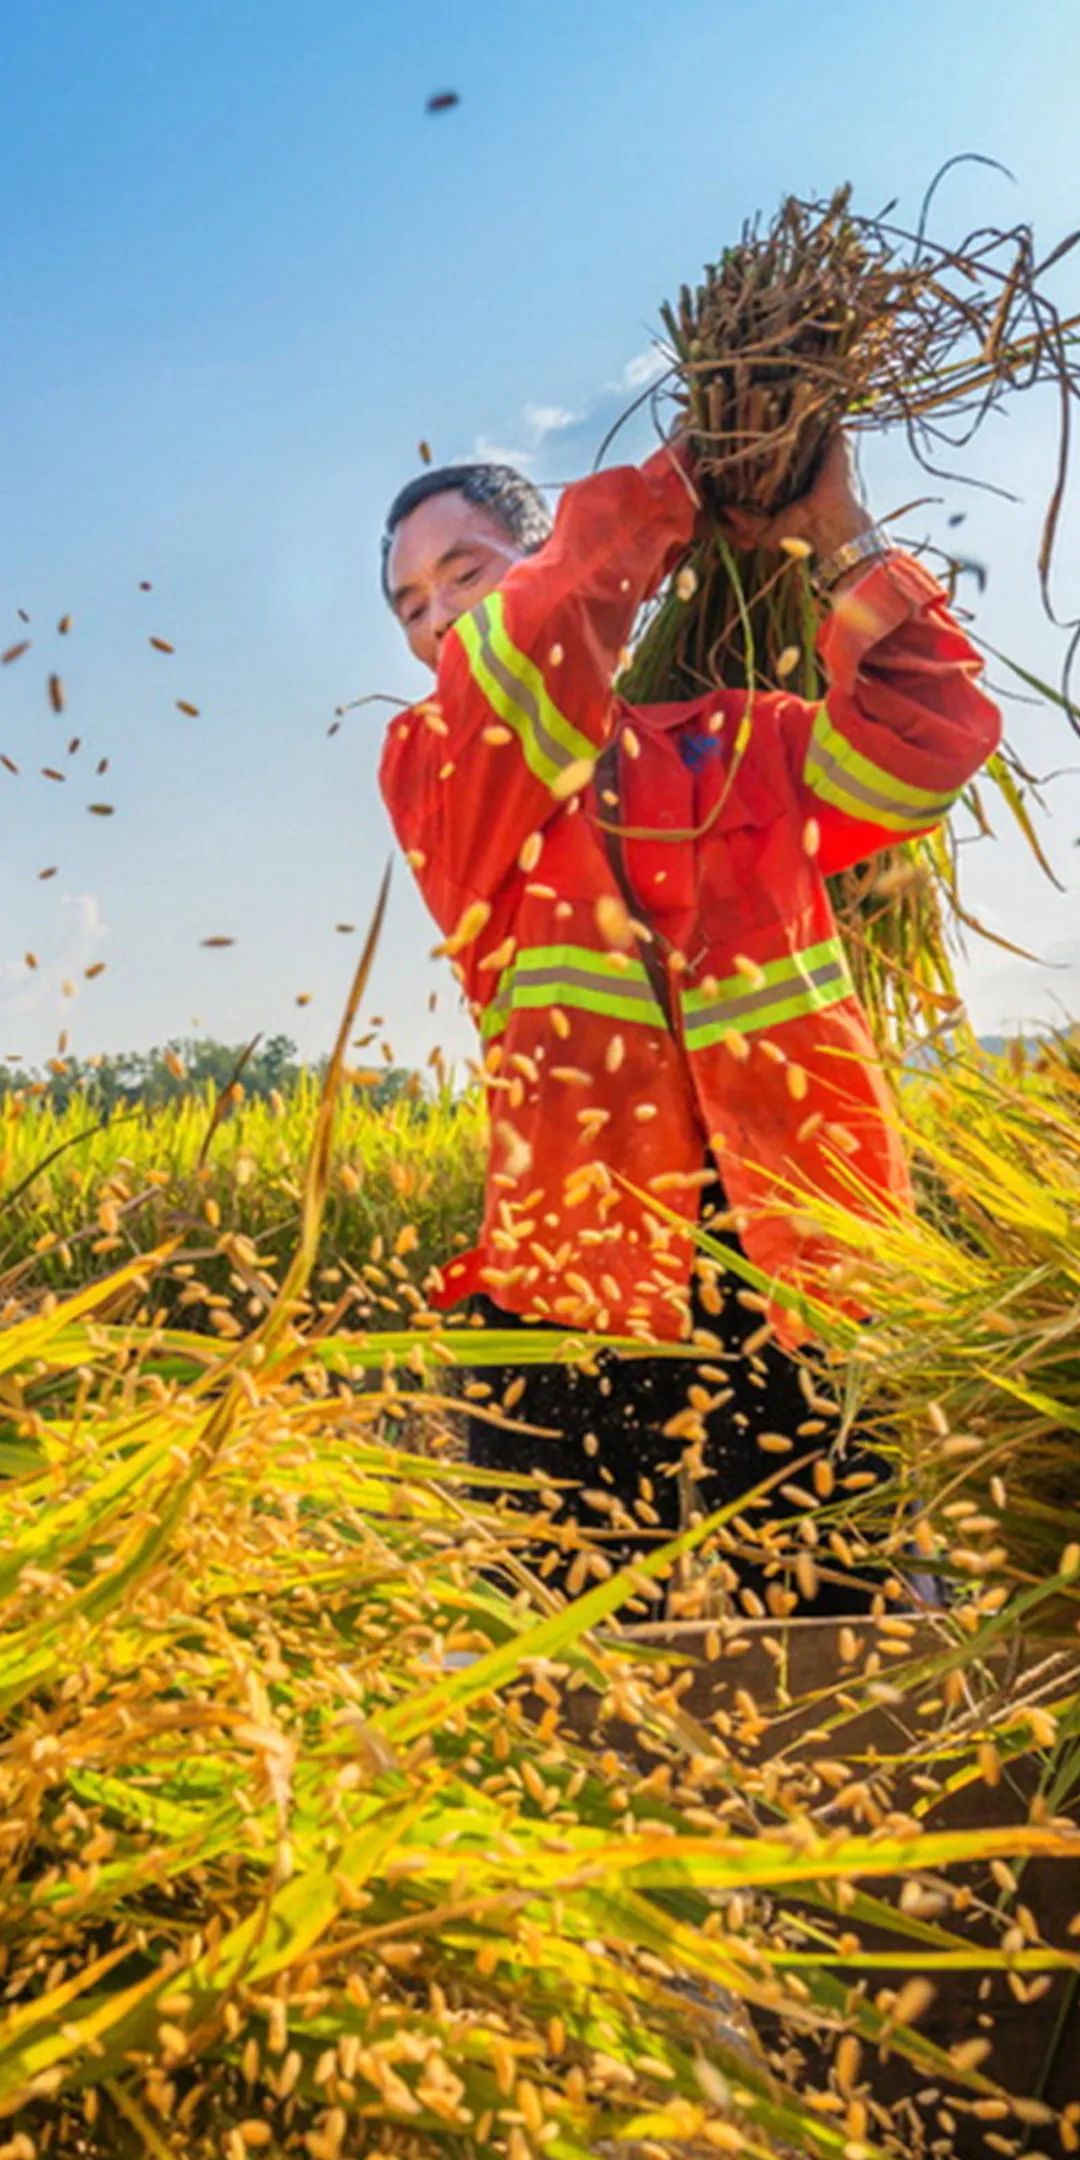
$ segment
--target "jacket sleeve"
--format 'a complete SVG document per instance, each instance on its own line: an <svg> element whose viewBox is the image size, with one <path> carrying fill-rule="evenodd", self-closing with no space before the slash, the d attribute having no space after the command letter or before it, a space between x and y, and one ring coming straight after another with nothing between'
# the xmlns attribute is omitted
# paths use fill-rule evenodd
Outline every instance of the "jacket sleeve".
<svg viewBox="0 0 1080 2160"><path fill-rule="evenodd" d="M586 782L611 725L613 679L638 610L691 539L698 501L682 456L665 447L640 468L613 469L569 486L561 500L551 538L537 554L516 564L498 589L458 621L443 641L435 693L389 727L379 782L394 826L435 920L448 934L475 901L490 902L517 862L525 842Z"/></svg>
<svg viewBox="0 0 1080 2160"><path fill-rule="evenodd" d="M821 866L826 875L840 870L886 846L927 831L945 817L962 789L996 748L1002 735L999 710L978 685L981 658L948 611L947 596L934 578L914 559L899 554L888 557L844 593L824 624L818 643L830 686L821 704L785 698L781 710L781 735L804 815L819 824Z"/></svg>

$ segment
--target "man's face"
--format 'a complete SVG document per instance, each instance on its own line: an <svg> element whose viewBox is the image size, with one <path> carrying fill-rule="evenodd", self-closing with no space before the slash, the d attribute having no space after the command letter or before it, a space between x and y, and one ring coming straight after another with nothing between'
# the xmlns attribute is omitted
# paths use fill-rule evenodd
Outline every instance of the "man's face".
<svg viewBox="0 0 1080 2160"><path fill-rule="evenodd" d="M435 673L442 640L455 621L496 588L522 553L491 511L469 502L459 490L448 490L426 500L401 521L394 533L387 565L387 579L392 607L416 658Z"/></svg>

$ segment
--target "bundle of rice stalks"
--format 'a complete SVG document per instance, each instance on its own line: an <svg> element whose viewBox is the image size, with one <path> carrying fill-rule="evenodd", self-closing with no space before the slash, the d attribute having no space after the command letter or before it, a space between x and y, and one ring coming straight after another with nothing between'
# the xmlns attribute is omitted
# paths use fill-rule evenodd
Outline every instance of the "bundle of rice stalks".
<svg viewBox="0 0 1080 2160"><path fill-rule="evenodd" d="M1038 568L1048 609L1051 558L1064 495L1070 402L1080 391L1075 319L1063 322L1040 280L1080 236L1073 234L1039 264L1030 229L980 230L953 248L854 212L844 187L825 204L786 199L771 226L747 225L740 240L663 314L669 371L652 395L667 399L693 443L714 527L692 555L693 576L667 592L647 624L619 687L633 700L661 701L698 696L715 686L788 687L813 700L824 688L813 650L821 613L802 560L752 552L736 560L723 530L723 512L736 508L772 517L807 492L838 425L856 430L903 426L915 457L933 473L942 442L968 440L1005 397L1039 383L1056 383L1063 401L1059 463L1045 518ZM877 869L890 883L869 888L858 874L835 880L834 897L859 984L884 1042L900 1038L915 1020L932 1018L956 996L949 950L950 888L931 844L918 842L891 851ZM1010 811L1023 807L1017 772L1000 759L993 773ZM1058 699L1076 726L1076 711L1064 694Z"/></svg>
<svg viewBox="0 0 1080 2160"><path fill-rule="evenodd" d="M967 440L1007 395L1049 380L1064 399L1061 462L1045 518L1039 570L1047 577L1062 504L1068 440L1067 401L1080 390L1080 364L1075 355L1077 317L1064 322L1040 280L1080 239L1075 232L1038 263L1031 228L981 229L953 247L931 241L923 230L930 197L915 235L879 218L856 214L845 186L826 204L786 199L767 231L754 221L694 290L683 287L677 309L662 309L673 367L677 411L694 441L712 505L774 515L804 494L813 482L826 445L840 422L858 430L903 425L915 456L928 465L946 419Z"/></svg>

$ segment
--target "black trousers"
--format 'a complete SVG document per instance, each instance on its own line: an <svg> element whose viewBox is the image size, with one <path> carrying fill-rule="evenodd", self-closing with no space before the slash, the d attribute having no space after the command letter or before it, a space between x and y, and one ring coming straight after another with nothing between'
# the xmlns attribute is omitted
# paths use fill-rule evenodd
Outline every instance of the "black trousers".
<svg viewBox="0 0 1080 2160"><path fill-rule="evenodd" d="M700 1352L702 1360L600 1352L594 1372L563 1364L475 1368L475 1377L488 1383L493 1408L511 1388L510 1419L549 1430L544 1435L506 1429L478 1414L468 1418L468 1461L480 1469L536 1475L538 1491L512 1495L514 1509L542 1506L540 1486L553 1480L574 1481L561 1495L554 1523L572 1519L590 1530L616 1565L652 1548L692 1519L738 1498L784 1466L785 1455L758 1446L759 1434L791 1438L791 1462L829 1445L835 1421L816 1434L798 1435L812 1417L793 1360L772 1340L747 1355L743 1345L761 1328L761 1314L738 1303L736 1281L724 1280L722 1312L705 1311L695 1286L692 1318L720 1339L721 1349ZM778 1613L786 1596L798 1595L798 1612L817 1617L866 1610L883 1571L868 1564L865 1547L839 1559L823 1534L808 1564L794 1565L801 1546L797 1535L785 1537L786 1559L771 1562L752 1531L809 1510L780 1492L781 1480L743 1516L751 1535L736 1527L721 1538L720 1568L735 1611ZM688 1468L679 1466L688 1442L663 1430L686 1409L692 1389L707 1433L703 1444L691 1442ZM856 1471L882 1481L887 1466L851 1441L834 1468L837 1481ZM481 1296L472 1305L487 1326L514 1329L528 1324ZM574 1561L551 1564L549 1539L528 1552L530 1562L563 1584ZM801 1491L814 1491L809 1470L797 1479Z"/></svg>

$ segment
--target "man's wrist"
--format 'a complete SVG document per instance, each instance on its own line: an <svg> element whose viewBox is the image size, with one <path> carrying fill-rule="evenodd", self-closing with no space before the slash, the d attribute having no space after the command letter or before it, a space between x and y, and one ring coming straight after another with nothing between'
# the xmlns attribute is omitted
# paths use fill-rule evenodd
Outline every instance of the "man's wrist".
<svg viewBox="0 0 1080 2160"><path fill-rule="evenodd" d="M811 568L811 581L819 594L832 599L863 574L874 563L892 551L892 544L883 529L868 521L860 532L842 542L826 556L816 555Z"/></svg>
<svg viewBox="0 0 1080 2160"><path fill-rule="evenodd" d="M845 504L806 523L805 536L817 561L824 562L844 546L874 529L874 520L863 504L854 502L849 506Z"/></svg>

